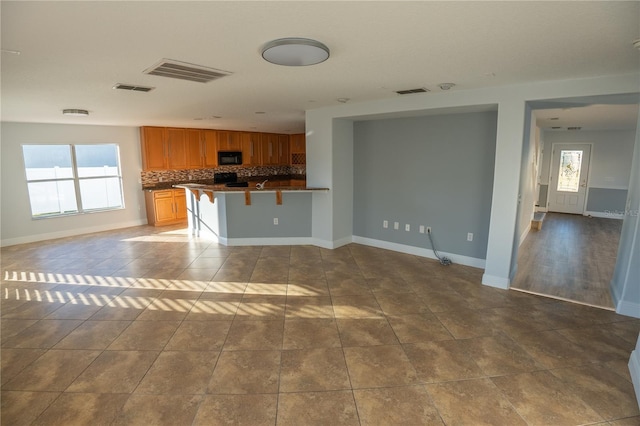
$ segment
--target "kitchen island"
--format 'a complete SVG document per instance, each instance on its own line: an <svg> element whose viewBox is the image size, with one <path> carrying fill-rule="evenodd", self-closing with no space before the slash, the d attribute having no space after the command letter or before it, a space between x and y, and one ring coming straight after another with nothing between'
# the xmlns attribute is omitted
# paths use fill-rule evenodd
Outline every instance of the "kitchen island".
<svg viewBox="0 0 640 426"><path fill-rule="evenodd" d="M253 187L228 187L224 185L190 184L179 184L174 187L184 189L186 193L189 229L195 235L212 237L224 245L247 245L312 244L312 206L314 197L327 197L328 188L313 188L302 186L267 187L260 189Z"/></svg>

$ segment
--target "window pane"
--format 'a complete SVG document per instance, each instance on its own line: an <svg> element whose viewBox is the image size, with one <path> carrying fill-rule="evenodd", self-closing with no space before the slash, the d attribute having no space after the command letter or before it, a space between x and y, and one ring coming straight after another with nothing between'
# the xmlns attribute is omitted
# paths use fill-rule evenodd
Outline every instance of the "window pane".
<svg viewBox="0 0 640 426"><path fill-rule="evenodd" d="M106 178L83 179L79 181L81 196L83 210L88 210L123 207L121 187L120 178L116 177Z"/></svg>
<svg viewBox="0 0 640 426"><path fill-rule="evenodd" d="M561 150L560 159L560 164L557 191L574 192L578 192L579 188L581 165L583 150Z"/></svg>
<svg viewBox="0 0 640 426"><path fill-rule="evenodd" d="M107 176L119 176L119 159L117 145L113 144L105 144L101 145L75 145L76 162L78 169L78 177Z"/></svg>
<svg viewBox="0 0 640 426"><path fill-rule="evenodd" d="M25 166L27 180L36 180L65 178L73 178L70 145L23 145L23 151Z"/></svg>
<svg viewBox="0 0 640 426"><path fill-rule="evenodd" d="M33 217L77 212L76 196L73 181L71 180L62 180L64 181L42 182L32 182L28 183L28 188L32 212Z"/></svg>

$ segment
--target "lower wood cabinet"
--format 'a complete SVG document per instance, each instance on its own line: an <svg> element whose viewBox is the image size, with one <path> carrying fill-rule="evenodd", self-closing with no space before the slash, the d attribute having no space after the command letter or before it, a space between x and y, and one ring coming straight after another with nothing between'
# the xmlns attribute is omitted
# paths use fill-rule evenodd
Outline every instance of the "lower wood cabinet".
<svg viewBox="0 0 640 426"><path fill-rule="evenodd" d="M149 225L158 226L185 223L187 222L187 216L186 195L184 189L168 189L166 190L160 190L146 191L145 194L146 209L148 222Z"/></svg>

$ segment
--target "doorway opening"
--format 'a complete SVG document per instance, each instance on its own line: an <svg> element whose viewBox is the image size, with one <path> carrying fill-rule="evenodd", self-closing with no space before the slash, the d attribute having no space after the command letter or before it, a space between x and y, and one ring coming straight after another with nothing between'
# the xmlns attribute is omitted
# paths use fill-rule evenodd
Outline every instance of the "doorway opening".
<svg viewBox="0 0 640 426"><path fill-rule="evenodd" d="M536 176L534 212L546 212L544 222L539 230L526 229L524 222L532 206L520 205L520 240L517 246L517 271L511 284L512 289L611 310L615 309L610 289L617 258L617 253L622 227L622 215L615 214L625 210L631 167L629 159L633 157L638 113L638 94L588 97L530 102L532 130L529 145L539 147L532 168L522 170L522 176ZM526 194L529 189L521 187L522 199L529 201Z"/></svg>

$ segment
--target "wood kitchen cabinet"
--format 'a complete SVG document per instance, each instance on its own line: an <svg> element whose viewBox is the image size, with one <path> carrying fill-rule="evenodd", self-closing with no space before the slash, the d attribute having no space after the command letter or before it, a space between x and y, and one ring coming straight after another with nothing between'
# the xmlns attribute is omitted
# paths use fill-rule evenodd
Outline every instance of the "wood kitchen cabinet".
<svg viewBox="0 0 640 426"><path fill-rule="evenodd" d="M297 134L290 135L290 165L302 165L306 164L306 142L305 133Z"/></svg>
<svg viewBox="0 0 640 426"><path fill-rule="evenodd" d="M261 134L256 132L241 132L241 139L243 159L243 166L257 166L262 164L261 151Z"/></svg>
<svg viewBox="0 0 640 426"><path fill-rule="evenodd" d="M242 151L241 132L233 131L228 131L224 130L222 131L218 131L218 151Z"/></svg>
<svg viewBox="0 0 640 426"><path fill-rule="evenodd" d="M160 127L142 127L140 136L142 146L141 146L143 165L143 170L163 170L167 168L166 161L165 129Z"/></svg>
<svg viewBox="0 0 640 426"><path fill-rule="evenodd" d="M143 160L143 170L154 170L183 169L188 168L188 150L186 138L186 129L151 127L143 127L141 131L142 154Z"/></svg>
<svg viewBox="0 0 640 426"><path fill-rule="evenodd" d="M219 131L213 130L185 129L189 161L188 168L209 168L218 166L218 145Z"/></svg>
<svg viewBox="0 0 640 426"><path fill-rule="evenodd" d="M148 222L149 225L160 226L183 223L187 223L187 216L186 195L184 189L169 189L165 190L146 191L145 194L146 209Z"/></svg>
<svg viewBox="0 0 640 426"><path fill-rule="evenodd" d="M278 134L262 133L261 136L261 165L276 165L278 162L278 152L277 148L278 142Z"/></svg>
<svg viewBox="0 0 640 426"><path fill-rule="evenodd" d="M289 135L263 133L261 146L262 150L261 156L263 165L284 165L289 164Z"/></svg>
<svg viewBox="0 0 640 426"><path fill-rule="evenodd" d="M277 147L278 151L278 163L276 164L283 165L287 165L290 163L289 154L290 150L289 149L290 142L289 139L289 135L278 135L278 143Z"/></svg>
<svg viewBox="0 0 640 426"><path fill-rule="evenodd" d="M203 167L204 161L203 134L201 130L195 129L185 129L185 137L187 152L188 168L195 169Z"/></svg>
<svg viewBox="0 0 640 426"><path fill-rule="evenodd" d="M202 130L202 139L203 155L204 159L203 166L206 167L216 167L218 164L217 157L218 145L218 132L214 130Z"/></svg>

